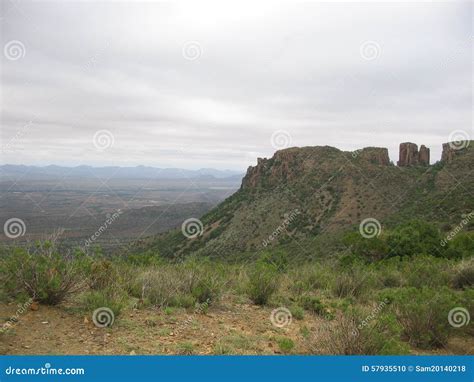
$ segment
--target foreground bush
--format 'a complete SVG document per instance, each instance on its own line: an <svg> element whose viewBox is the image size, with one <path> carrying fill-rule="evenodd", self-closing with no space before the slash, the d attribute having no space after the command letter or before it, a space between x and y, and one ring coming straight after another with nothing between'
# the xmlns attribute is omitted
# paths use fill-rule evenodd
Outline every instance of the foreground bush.
<svg viewBox="0 0 474 382"><path fill-rule="evenodd" d="M277 269L273 265L262 262L258 262L248 271L248 281L246 287L246 291L249 298L257 305L263 305L267 304L270 298L278 289L279 282Z"/></svg>
<svg viewBox="0 0 474 382"><path fill-rule="evenodd" d="M471 261L466 261L459 264L454 270L454 275L452 283L454 288L459 289L471 288L474 287L474 260L469 260Z"/></svg>
<svg viewBox="0 0 474 382"><path fill-rule="evenodd" d="M312 349L315 354L348 355L382 355L407 354L409 351L408 347L400 339L400 335L401 329L394 316L380 311L372 320L368 321L368 318L372 312L368 309L356 308L348 308L344 313L335 318L336 319L319 328L319 332L317 337L312 345ZM362 325L365 321L366 325Z"/></svg>
<svg viewBox="0 0 474 382"><path fill-rule="evenodd" d="M132 288L132 294L137 297L153 305L161 307L171 306L189 308L193 306L197 303L201 303L211 304L219 300L223 289L223 278L218 266L210 267L205 262L201 263L194 261L190 261L186 263L177 265L164 265L152 268L141 273L136 279Z"/></svg>
<svg viewBox="0 0 474 382"><path fill-rule="evenodd" d="M392 303L392 311L396 314L397 318L403 329L403 337L412 345L424 349L439 348L447 344L449 334L452 329L448 321L448 315L450 310L457 306L462 306L463 302L456 295L453 291L448 289L447 287L434 289L425 287L421 288L402 288L383 293Z"/></svg>
<svg viewBox="0 0 474 382"><path fill-rule="evenodd" d="M87 292L82 295L80 301L81 308L88 311L92 312L96 309L106 307L112 310L115 316L118 316L122 310L126 307L129 299L126 293L120 289L112 288L106 288L102 290L96 290Z"/></svg>
<svg viewBox="0 0 474 382"><path fill-rule="evenodd" d="M4 287L7 295L11 298L15 298L25 293L36 301L46 304L55 305L60 303L73 294L83 289L86 285L86 271L88 260L80 253L63 255L58 252L53 242L48 241L37 244L34 248L13 248L2 261L2 270L11 276Z"/></svg>

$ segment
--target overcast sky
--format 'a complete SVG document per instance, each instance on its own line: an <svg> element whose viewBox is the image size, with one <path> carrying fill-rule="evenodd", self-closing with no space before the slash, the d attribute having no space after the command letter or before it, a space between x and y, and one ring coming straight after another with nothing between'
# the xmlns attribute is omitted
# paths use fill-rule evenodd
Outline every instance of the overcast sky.
<svg viewBox="0 0 474 382"><path fill-rule="evenodd" d="M348 150L371 146L389 147L391 160L397 161L399 142L410 141L431 147L433 160L439 160L442 142L447 142L451 134L472 137L472 7L471 3L362 4L332 3L286 3L255 6L255 2L181 3L85 2L1 1L2 73L1 164L115 165L198 168L207 167L243 170L256 163L256 157L270 157L277 147L329 145Z"/></svg>

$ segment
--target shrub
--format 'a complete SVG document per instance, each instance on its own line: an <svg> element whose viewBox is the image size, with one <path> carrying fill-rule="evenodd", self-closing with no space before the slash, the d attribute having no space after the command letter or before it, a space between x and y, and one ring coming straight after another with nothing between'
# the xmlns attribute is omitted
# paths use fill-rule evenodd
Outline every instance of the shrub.
<svg viewBox="0 0 474 382"><path fill-rule="evenodd" d="M335 297L343 298L348 297L360 297L368 288L373 282L373 275L368 270L358 266L356 266L349 270L342 270L337 274L335 275L332 286L332 292Z"/></svg>
<svg viewBox="0 0 474 382"><path fill-rule="evenodd" d="M195 349L194 345L190 342L184 342L182 343L178 343L176 346L176 354L181 355L190 355L194 354L195 350Z"/></svg>
<svg viewBox="0 0 474 382"><path fill-rule="evenodd" d="M387 271L382 273L380 276L380 280L383 286L389 288L399 287L403 285L403 280L400 272L396 271Z"/></svg>
<svg viewBox="0 0 474 382"><path fill-rule="evenodd" d="M366 261L371 262L384 258L388 253L388 247L386 243L384 238L375 237L370 239L364 237L358 232L352 232L345 235L343 239L343 242L346 246L351 248L352 256L356 255Z"/></svg>
<svg viewBox="0 0 474 382"><path fill-rule="evenodd" d="M275 267L277 271L281 272L285 272L287 270L289 263L288 255L287 252L281 249L275 249L268 251L264 252L260 260L267 264L271 265Z"/></svg>
<svg viewBox="0 0 474 382"><path fill-rule="evenodd" d="M420 255L445 256L445 248L441 246L442 237L436 226L426 222L418 220L414 220L396 227L393 231L389 233L387 240L388 248L388 252L390 256L407 256Z"/></svg>
<svg viewBox="0 0 474 382"><path fill-rule="evenodd" d="M474 232L460 232L449 242L448 247L448 252L452 253L451 257L456 257L467 258L471 256L474 252Z"/></svg>
<svg viewBox="0 0 474 382"><path fill-rule="evenodd" d="M184 301L185 305L194 305L194 299L189 292L189 280L185 278L178 268L171 266L163 266L142 272L137 278L133 290L135 296L139 297L144 300L146 299L150 304L161 307L174 306L182 306ZM192 304L189 303L192 298Z"/></svg>
<svg viewBox="0 0 474 382"><path fill-rule="evenodd" d="M293 341L289 338L283 337L277 339L277 343L280 349L283 353L290 353L293 349L295 345Z"/></svg>
<svg viewBox="0 0 474 382"><path fill-rule="evenodd" d="M311 345L313 352L321 354L342 355L388 355L405 354L409 352L408 346L400 340L400 333L401 329L394 316L386 313L380 313L375 319L370 321L368 325L360 328L360 323L367 319L371 312L367 309L357 308L348 308L344 314L340 315L334 320L319 328L319 334Z"/></svg>
<svg viewBox="0 0 474 382"><path fill-rule="evenodd" d="M470 261L462 262L455 268L455 274L452 282L454 288L458 289L462 289L469 288L474 286L474 261Z"/></svg>
<svg viewBox="0 0 474 382"><path fill-rule="evenodd" d="M300 299L300 303L303 307L304 309L316 314L323 316L327 313L327 309L321 301L317 298L313 296L302 296Z"/></svg>
<svg viewBox="0 0 474 382"><path fill-rule="evenodd" d="M405 258L402 260L401 267L402 272L405 276L408 286L412 286L417 288L426 287L437 287L446 286L450 284L452 278L449 272L449 260L442 259L427 255L422 255L411 258Z"/></svg>
<svg viewBox="0 0 474 382"><path fill-rule="evenodd" d="M13 248L2 262L2 267L7 274L12 275L5 286L8 295L14 298L26 292L28 296L39 302L50 305L55 305L61 303L69 296L83 289L86 284L86 280L85 271L87 267L87 260L82 254L78 252L74 254L60 254L57 250L54 242L48 241L37 243L33 248Z"/></svg>
<svg viewBox="0 0 474 382"><path fill-rule="evenodd" d="M385 295L392 303L392 308L396 315L398 322L402 325L403 331L403 336L414 346L425 349L436 348L446 345L451 327L448 321L448 314L451 309L459 305L460 301L453 292L446 287L442 288L433 289L425 287L421 288L407 287L389 291Z"/></svg>
<svg viewBox="0 0 474 382"><path fill-rule="evenodd" d="M291 291L297 295L300 295L307 292L312 292L318 289L325 289L329 283L329 279L331 275L330 270L325 267L320 266L319 263L316 267L314 264L307 264L307 265L294 269L289 272L289 278L293 281L291 285Z"/></svg>
<svg viewBox="0 0 474 382"><path fill-rule="evenodd" d="M250 299L257 305L265 305L273 294L278 290L278 277L276 267L273 265L262 262L258 262L248 271L248 277L249 277L246 288L247 293Z"/></svg>
<svg viewBox="0 0 474 382"><path fill-rule="evenodd" d="M292 316L293 317L298 320L302 320L304 317L304 309L297 305L292 305L290 308L290 312Z"/></svg>
<svg viewBox="0 0 474 382"><path fill-rule="evenodd" d="M90 288L94 290L99 290L104 289L118 282L120 276L115 265L109 260L103 259L97 259L90 264L88 268L88 283Z"/></svg>
<svg viewBox="0 0 474 382"><path fill-rule="evenodd" d="M112 310L115 316L118 316L122 310L126 307L128 300L128 296L122 291L118 289L114 288L108 288L98 291L96 290L85 293L82 297L80 302L82 309L92 312L96 309L106 307Z"/></svg>
<svg viewBox="0 0 474 382"><path fill-rule="evenodd" d="M146 299L152 304L160 307L173 306L183 307L187 308L191 307L196 303L205 303L209 305L218 300L222 292L222 286L223 284L221 272L216 267L212 268L203 263L199 263L193 260L184 264L174 265L163 265L146 271L139 275L135 281L133 289L133 294L139 298Z"/></svg>

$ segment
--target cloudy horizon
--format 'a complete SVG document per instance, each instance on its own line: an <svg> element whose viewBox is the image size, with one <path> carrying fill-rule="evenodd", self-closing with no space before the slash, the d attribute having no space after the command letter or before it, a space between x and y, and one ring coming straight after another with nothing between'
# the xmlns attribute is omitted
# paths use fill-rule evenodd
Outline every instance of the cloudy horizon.
<svg viewBox="0 0 474 382"><path fill-rule="evenodd" d="M391 161L397 162L399 143L410 141L431 148L432 162L440 159L442 144L453 138L473 139L472 112L472 6L470 2L377 4L373 3L256 3L223 3L122 2L118 3L18 1L1 2L2 51L1 66L1 164L123 166L143 165L164 168L211 168L243 171L260 157L270 157L277 149L289 146L331 146L350 151L370 146L388 147Z"/></svg>

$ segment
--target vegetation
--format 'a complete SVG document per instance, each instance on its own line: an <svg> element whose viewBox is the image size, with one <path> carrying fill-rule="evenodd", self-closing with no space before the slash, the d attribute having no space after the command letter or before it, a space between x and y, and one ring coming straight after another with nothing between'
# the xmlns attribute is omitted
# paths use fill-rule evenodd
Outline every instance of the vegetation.
<svg viewBox="0 0 474 382"><path fill-rule="evenodd" d="M452 337L471 335L468 327L456 328L449 323L448 316L452 308L461 307L473 315L474 275L472 252L466 257L472 241L464 238L453 246L449 243L439 250L440 231L434 226L425 222L411 221L384 232L373 244L366 244L371 240L350 234L345 239L350 251L344 250L336 256L305 261L294 261L287 249L261 251L258 258L238 263L189 257L182 261L168 262L155 253L145 252L146 262L138 261L137 254L130 257L107 258L99 254L92 258L79 251L62 253L52 241L37 243L29 248L4 248L1 253L0 270L1 279L0 297L4 302L23 301L29 297L42 304L58 305L89 313L100 307L107 307L113 311L118 322L126 322L121 313L125 310L154 308L162 310L165 321L175 320L176 312L186 310L188 314L196 315L219 312L220 306L228 301L239 304L254 304L256 309L273 309L286 306L294 320L305 324L309 317L318 321L318 333L304 326L300 337L316 354L404 354L440 348L447 345ZM263 351L245 336L237 333L215 342L213 350L216 354L258 353ZM298 352L300 344L267 321L274 333L270 339L278 351L285 354ZM198 352L196 342L183 342L176 345L175 352L181 354L194 354ZM157 320L145 320L155 326ZM192 316L187 325L194 325Z"/></svg>

